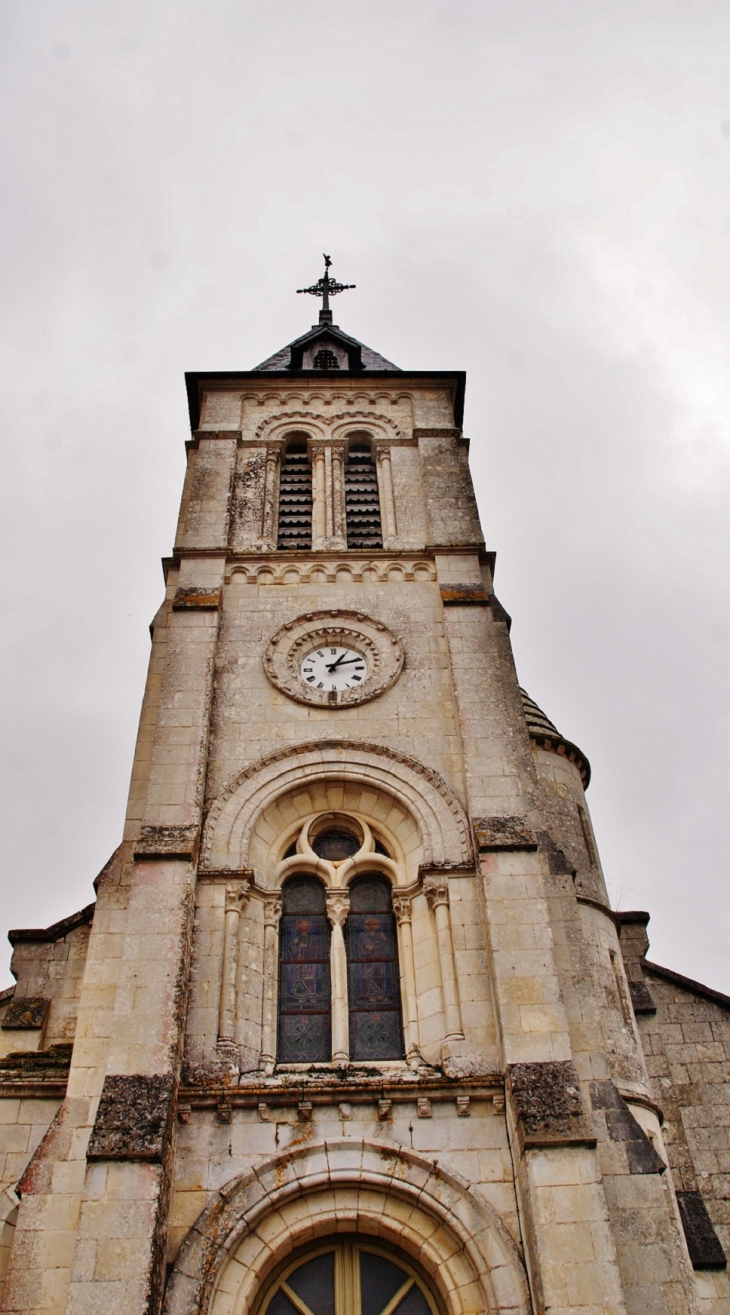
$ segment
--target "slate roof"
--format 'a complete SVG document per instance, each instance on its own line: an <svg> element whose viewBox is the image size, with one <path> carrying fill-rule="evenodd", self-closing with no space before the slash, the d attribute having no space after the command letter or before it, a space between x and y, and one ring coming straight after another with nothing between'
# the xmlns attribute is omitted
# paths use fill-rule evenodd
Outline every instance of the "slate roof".
<svg viewBox="0 0 730 1315"><path fill-rule="evenodd" d="M577 746L564 738L546 715L524 689L520 688L523 708L530 738L540 747L566 757L577 766L582 778L584 789L588 786L591 773L590 764L587 758Z"/></svg>
<svg viewBox="0 0 730 1315"><path fill-rule="evenodd" d="M390 371L399 372L401 369L375 351L344 332L335 324L317 324L309 331L289 344L255 367L255 371L268 371L301 370L303 351L321 339L324 345L333 341L347 351L349 359L349 369L356 372L377 371Z"/></svg>

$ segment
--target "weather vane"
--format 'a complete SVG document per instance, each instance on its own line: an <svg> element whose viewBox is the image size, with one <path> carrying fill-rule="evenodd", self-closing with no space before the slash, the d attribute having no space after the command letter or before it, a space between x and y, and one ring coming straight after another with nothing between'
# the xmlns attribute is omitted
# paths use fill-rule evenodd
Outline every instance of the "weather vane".
<svg viewBox="0 0 730 1315"><path fill-rule="evenodd" d="M297 290L298 293L305 293L322 297L322 306L319 313L319 324L332 324L332 314L329 303L329 297L356 287L356 285L345 285L329 277L329 269L332 263L330 256L324 253L325 269L324 275L312 286Z"/></svg>

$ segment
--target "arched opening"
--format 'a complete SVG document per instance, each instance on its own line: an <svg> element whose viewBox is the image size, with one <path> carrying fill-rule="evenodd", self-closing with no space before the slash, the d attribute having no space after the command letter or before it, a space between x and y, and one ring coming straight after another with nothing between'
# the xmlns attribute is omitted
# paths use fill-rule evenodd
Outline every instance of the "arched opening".
<svg viewBox="0 0 730 1315"><path fill-rule="evenodd" d="M345 493L347 540L347 548L382 548L382 533L377 471L369 434L355 434L350 437L345 472Z"/></svg>
<svg viewBox="0 0 730 1315"><path fill-rule="evenodd" d="M277 546L279 550L310 550L312 541L312 476L307 434L292 434L287 439L280 470L278 531Z"/></svg>
<svg viewBox="0 0 730 1315"><path fill-rule="evenodd" d="M255 1304L253 1315L439 1315L439 1305L423 1274L401 1250L369 1238L335 1238L304 1248L280 1266L263 1290L261 1300Z"/></svg>
<svg viewBox="0 0 730 1315"><path fill-rule="evenodd" d="M330 930L325 910L325 893L320 881L308 876L294 876L283 886L279 944L279 1001L278 1056L281 1062L321 1062L330 1060L331 1048Z"/></svg>
<svg viewBox="0 0 730 1315"><path fill-rule="evenodd" d="M400 997L397 937L390 884L379 873L373 872L357 877L350 886L350 909L345 930L348 970L348 993L350 1058L355 1061L397 1059L404 1056L402 1013Z"/></svg>

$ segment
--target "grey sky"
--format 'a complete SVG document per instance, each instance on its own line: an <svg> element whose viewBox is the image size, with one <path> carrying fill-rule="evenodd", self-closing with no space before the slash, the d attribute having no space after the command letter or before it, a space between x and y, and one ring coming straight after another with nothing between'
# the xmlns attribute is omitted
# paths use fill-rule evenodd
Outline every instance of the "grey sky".
<svg viewBox="0 0 730 1315"><path fill-rule="evenodd" d="M730 6L718 2L419 0L137 2L0 3L0 108L3 192L0 351L4 374L0 494L5 567L2 650L3 926L46 925L90 901L92 879L119 840L148 651L147 625L161 600L160 558L172 545L187 430L183 370L249 368L310 326L317 304L293 291L320 276L322 250L332 253L336 277L359 286L335 302L338 323L403 367L468 370L466 424L487 544L498 551L496 592L514 618L513 639L522 684L594 765L589 800L614 902L651 909L652 958L729 992L727 858L730 410L730 77Z"/></svg>

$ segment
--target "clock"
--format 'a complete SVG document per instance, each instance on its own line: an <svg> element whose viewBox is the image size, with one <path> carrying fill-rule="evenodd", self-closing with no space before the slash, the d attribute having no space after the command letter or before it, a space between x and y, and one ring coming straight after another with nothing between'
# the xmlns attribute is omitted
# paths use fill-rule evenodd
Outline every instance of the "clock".
<svg viewBox="0 0 730 1315"><path fill-rule="evenodd" d="M313 649L302 659L300 670L302 680L311 687L319 690L340 691L352 689L363 683L367 676L367 663L365 657L357 650L341 644L335 644Z"/></svg>
<svg viewBox="0 0 730 1315"><path fill-rule="evenodd" d="M297 702L331 708L348 706L367 701L384 693L400 675L405 659L400 640L382 623L362 613L333 609L304 615L283 626L269 640L264 656L264 669L269 680L282 692Z"/></svg>

